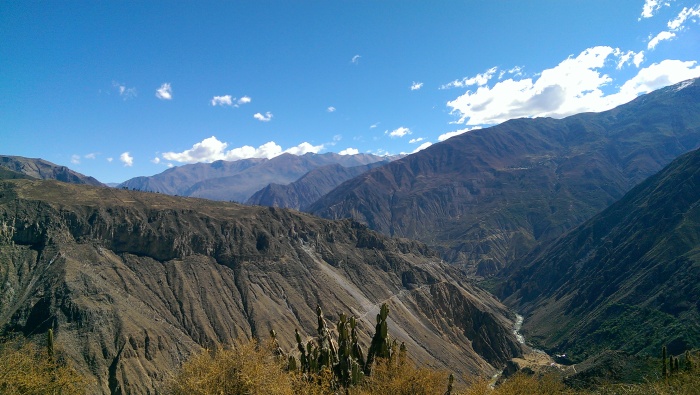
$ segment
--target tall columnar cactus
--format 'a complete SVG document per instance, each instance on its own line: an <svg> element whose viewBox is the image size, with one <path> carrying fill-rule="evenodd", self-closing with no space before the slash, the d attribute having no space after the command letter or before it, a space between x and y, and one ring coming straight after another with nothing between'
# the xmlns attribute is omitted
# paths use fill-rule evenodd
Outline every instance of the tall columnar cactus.
<svg viewBox="0 0 700 395"><path fill-rule="evenodd" d="M391 357L391 343L388 334L388 328L386 320L387 319L389 310L387 305L383 304L380 309L380 313L376 316L377 322L375 330L375 334L371 342L366 361L364 370L365 374L369 376L371 373L372 364L376 357L388 359Z"/></svg>
<svg viewBox="0 0 700 395"><path fill-rule="evenodd" d="M454 376L453 374L450 374L448 380L448 384L447 391L443 394L446 395L452 395L453 388Z"/></svg>
<svg viewBox="0 0 700 395"><path fill-rule="evenodd" d="M664 378L668 376L667 366L666 364L667 350L666 346L663 346L662 349L662 377L664 377Z"/></svg>
<svg viewBox="0 0 700 395"><path fill-rule="evenodd" d="M49 329L47 335L47 352L49 360L53 362L55 353L54 346L54 338L53 329Z"/></svg>

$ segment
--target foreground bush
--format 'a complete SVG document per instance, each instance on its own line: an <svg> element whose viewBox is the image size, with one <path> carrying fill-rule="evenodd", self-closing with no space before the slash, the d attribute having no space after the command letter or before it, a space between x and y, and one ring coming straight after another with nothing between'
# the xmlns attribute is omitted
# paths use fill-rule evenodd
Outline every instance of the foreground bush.
<svg viewBox="0 0 700 395"><path fill-rule="evenodd" d="M56 358L58 362L50 356L46 348L40 348L33 343L17 338L12 339L0 339L0 394L7 395L14 395L77 394L84 394L86 382L75 370L65 364L60 362L60 358Z"/></svg>

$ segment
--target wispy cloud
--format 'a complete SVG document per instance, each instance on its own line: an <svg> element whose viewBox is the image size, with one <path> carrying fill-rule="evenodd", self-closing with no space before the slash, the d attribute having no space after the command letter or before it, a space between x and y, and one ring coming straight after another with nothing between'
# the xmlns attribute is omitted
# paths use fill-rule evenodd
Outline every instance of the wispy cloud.
<svg viewBox="0 0 700 395"><path fill-rule="evenodd" d="M421 138L416 138L409 140L409 144L412 144L417 143L424 140L424 138L420 137Z"/></svg>
<svg viewBox="0 0 700 395"><path fill-rule="evenodd" d="M327 112L331 113L336 111L336 108L332 106L331 106L327 108Z"/></svg>
<svg viewBox="0 0 700 395"><path fill-rule="evenodd" d="M380 123L381 122L376 122L378 123L375 123L369 126L370 130L371 129L377 128Z"/></svg>
<svg viewBox="0 0 700 395"><path fill-rule="evenodd" d="M455 80L446 84L443 84L439 89L461 88L475 85L480 86L485 86L497 71L499 69L496 67L492 67L483 73L470 77L466 77L459 80Z"/></svg>
<svg viewBox="0 0 700 395"><path fill-rule="evenodd" d="M91 153L84 155L84 158L87 159L92 159L92 160L96 159L96 158L98 154L96 153Z"/></svg>
<svg viewBox="0 0 700 395"><path fill-rule="evenodd" d="M224 106L239 107L239 105L244 104L250 103L252 100L249 96L244 96L239 99L235 98L230 95L224 95L222 96L214 96L210 102L212 106Z"/></svg>
<svg viewBox="0 0 700 395"><path fill-rule="evenodd" d="M266 112L265 115L261 114L262 113L257 113L253 115L254 118L262 122L268 122L272 119L273 115L271 112Z"/></svg>
<svg viewBox="0 0 700 395"><path fill-rule="evenodd" d="M388 134L391 138L404 137L404 136L412 134L412 133L409 128L404 127L400 127L390 132L385 130L385 134Z"/></svg>
<svg viewBox="0 0 700 395"><path fill-rule="evenodd" d="M354 148L347 148L337 153L340 155L355 155L359 154L359 150Z"/></svg>
<svg viewBox="0 0 700 395"><path fill-rule="evenodd" d="M71 156L70 162L73 164L80 164L80 155L74 154Z"/></svg>
<svg viewBox="0 0 700 395"><path fill-rule="evenodd" d="M653 49L662 41L670 40L677 36L677 33L684 30L686 24L689 20L697 22L697 20L700 16L700 6L690 7L684 7L674 19L667 22L668 30L660 32L652 38L651 35L647 47L649 49Z"/></svg>
<svg viewBox="0 0 700 395"><path fill-rule="evenodd" d="M133 166L133 163L134 159L130 154L129 152L125 152L121 154L119 158L122 163L123 163L125 167L129 167Z"/></svg>
<svg viewBox="0 0 700 395"><path fill-rule="evenodd" d="M172 98L172 88L170 83L163 83L156 91L155 96L156 94L156 97L162 100L171 100Z"/></svg>
<svg viewBox="0 0 700 395"><path fill-rule="evenodd" d="M421 82L416 82L414 81L410 87L410 90L414 91L416 90L420 90L424 84Z"/></svg>
<svg viewBox="0 0 700 395"><path fill-rule="evenodd" d="M361 57L361 55L357 54L358 55L354 55L351 60L351 63L356 64L358 64Z"/></svg>
<svg viewBox="0 0 700 395"><path fill-rule="evenodd" d="M123 84L113 81L112 84L113 88L115 88L120 96L121 97L125 100L131 99L136 97L137 95L137 91L135 87L130 88Z"/></svg>
<svg viewBox="0 0 700 395"><path fill-rule="evenodd" d="M571 56L554 67L538 73L536 79L529 78L517 79L511 78L499 81L492 86L486 85L481 86L475 91L468 91L447 104L460 119L456 122L471 125L486 125L500 123L512 118L548 116L558 118L586 111L603 111L632 100L640 94L688 79L700 76L700 68L695 61L665 60L640 69L637 75L626 81L613 83L614 79L601 70L607 65L617 66L622 58L640 65L644 55L628 57L628 53L611 47L600 46L587 49L575 57ZM614 89L612 93L604 94L603 87L607 91Z"/></svg>
<svg viewBox="0 0 700 395"><path fill-rule="evenodd" d="M296 155L302 155L308 153L317 153L324 149L324 145L313 145L307 142L300 143L299 145L284 150L281 146L272 141L264 144L256 148L251 146L244 146L227 150L228 143L219 141L215 136L213 136L194 144L191 149L186 150L182 152L166 152L162 154L162 158L168 160L183 163L210 163L217 160L236 160L252 158L272 158L284 153L288 153Z"/></svg>

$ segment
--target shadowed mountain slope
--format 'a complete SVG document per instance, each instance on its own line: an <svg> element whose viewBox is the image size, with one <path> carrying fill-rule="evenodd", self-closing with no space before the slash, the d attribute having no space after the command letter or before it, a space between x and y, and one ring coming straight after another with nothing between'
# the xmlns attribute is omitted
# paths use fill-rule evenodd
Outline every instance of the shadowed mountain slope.
<svg viewBox="0 0 700 395"><path fill-rule="evenodd" d="M282 184L291 183L313 169L330 164L339 164L345 167L364 165L386 160L386 158L368 154L340 155L334 153L295 155L286 153L270 159L253 158L234 161L218 161L211 163L201 163L182 166L166 170L162 173L148 177L139 177L126 181L118 186L137 190L163 193L174 195L205 198L215 200L245 202L256 192L271 183Z"/></svg>
<svg viewBox="0 0 700 395"><path fill-rule="evenodd" d="M83 184L97 186L103 186L103 184L94 178L76 172L64 166L60 166L45 160L15 156L0 155L0 179L7 178L22 178L10 173L6 171L22 174L30 178L38 179L55 180L77 184Z"/></svg>
<svg viewBox="0 0 700 395"><path fill-rule="evenodd" d="M471 266L481 275L491 274L528 252L537 242L552 239L588 219L621 197L624 193L683 153L700 146L700 82L692 80L647 94L612 110L600 113L585 113L558 120L546 118L512 120L494 127L465 133L347 181L311 205L307 211L328 218L352 218L386 234L420 240L440 250L446 260Z"/></svg>
<svg viewBox="0 0 700 395"><path fill-rule="evenodd" d="M255 193L245 204L249 204L303 210L324 195L343 182L359 175L373 168L389 163L383 161L361 166L346 167L336 164L323 166L312 170L297 180L287 185L271 184Z"/></svg>
<svg viewBox="0 0 700 395"><path fill-rule="evenodd" d="M356 315L365 348L374 330L374 319L382 302L390 306L389 334L407 343L409 355L422 364L445 368L460 373L493 374L510 358L521 353L506 308L485 291L459 279L455 269L445 264L422 243L401 239L390 239L349 220L331 221L292 211L110 188L99 188L46 181L0 180L0 326L2 332L20 331L30 336L42 336L53 327L57 343L80 372L95 379L93 393L152 393L195 349L240 338L267 338L270 329L276 329L282 348L292 351L295 327L305 336L316 332L315 307L320 304L329 321L336 322L338 311Z"/></svg>
<svg viewBox="0 0 700 395"><path fill-rule="evenodd" d="M514 265L505 276L502 293L508 303L520 309L525 317L524 329L529 339L548 350L564 353L578 361L607 349L658 356L662 345L668 345L670 354L680 354L686 349L700 347L700 213L700 151L696 150L677 159L660 172L637 186L616 203L547 247L542 247Z"/></svg>

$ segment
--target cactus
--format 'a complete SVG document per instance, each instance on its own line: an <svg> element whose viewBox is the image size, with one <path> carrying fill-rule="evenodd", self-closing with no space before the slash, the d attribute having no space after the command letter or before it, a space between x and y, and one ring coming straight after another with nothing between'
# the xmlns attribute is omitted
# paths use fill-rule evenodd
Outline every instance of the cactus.
<svg viewBox="0 0 700 395"><path fill-rule="evenodd" d="M691 371L692 369L692 359L691 359L689 350L686 350L685 355L685 370L687 371Z"/></svg>
<svg viewBox="0 0 700 395"><path fill-rule="evenodd" d="M372 364L375 358L382 358L389 359L391 356L391 350L390 341L388 335L388 328L386 320L387 319L389 310L387 305L383 304L380 309L380 313L376 316L377 322L375 330L375 334L371 342L364 369L365 375L369 376L371 373Z"/></svg>
<svg viewBox="0 0 700 395"><path fill-rule="evenodd" d="M54 338L53 329L49 329L47 335L47 349L48 357L51 362L53 362L55 353L54 346Z"/></svg>
<svg viewBox="0 0 700 395"><path fill-rule="evenodd" d="M662 377L666 378L668 374L666 362L667 350L666 346L663 346L662 349Z"/></svg>
<svg viewBox="0 0 700 395"><path fill-rule="evenodd" d="M451 373L449 376L448 380L448 384L447 391L443 394L446 395L452 395L454 378L454 375Z"/></svg>

